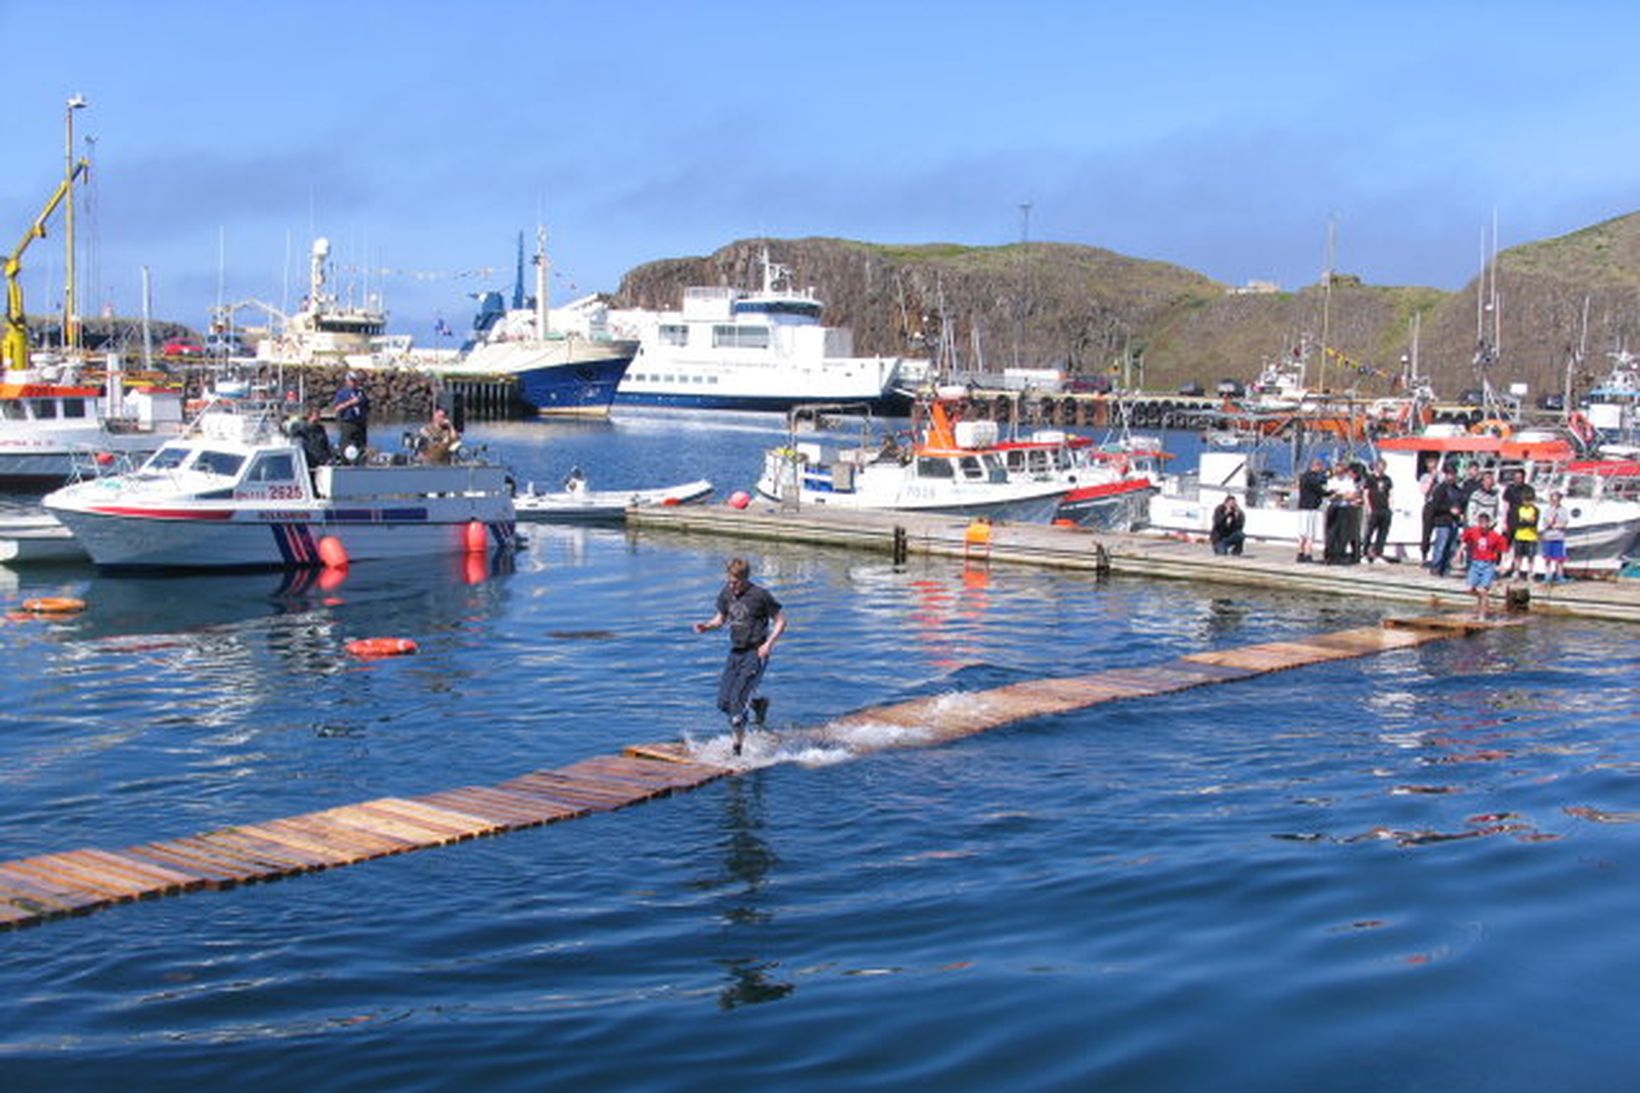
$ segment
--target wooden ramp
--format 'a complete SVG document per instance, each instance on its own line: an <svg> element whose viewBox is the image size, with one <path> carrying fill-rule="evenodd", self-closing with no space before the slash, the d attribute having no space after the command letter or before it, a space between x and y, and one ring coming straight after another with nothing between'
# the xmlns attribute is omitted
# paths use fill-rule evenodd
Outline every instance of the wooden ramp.
<svg viewBox="0 0 1640 1093"><path fill-rule="evenodd" d="M271 880L611 810L697 786L738 771L700 760L682 743L629 745L621 755L590 758L559 769L532 772L493 786L470 786L413 797L392 797L113 850L83 849L0 862L0 929L30 926L51 918L86 913L136 899ZM1444 615L1385 621L1386 625L1187 656L1152 667L1115 669L1083 676L1029 681L980 692L933 696L853 713L831 722L830 729L887 724L916 730L916 744L938 743L1029 718L1070 711L1114 700L1139 698L1415 645L1498 625Z"/></svg>

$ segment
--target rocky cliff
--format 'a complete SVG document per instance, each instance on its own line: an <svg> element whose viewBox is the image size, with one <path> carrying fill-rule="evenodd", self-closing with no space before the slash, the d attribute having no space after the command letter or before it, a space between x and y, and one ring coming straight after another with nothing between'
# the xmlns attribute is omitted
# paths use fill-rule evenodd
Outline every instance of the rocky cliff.
<svg viewBox="0 0 1640 1093"><path fill-rule="evenodd" d="M1640 348L1640 214L1631 214L1561 237L1501 252L1483 293L1477 281L1454 293L1423 287L1365 285L1350 276L1335 276L1330 292L1318 284L1298 291L1237 292L1194 271L1085 246L1041 242L984 248L939 244L892 246L825 238L738 240L705 257L666 259L629 271L614 301L619 306L676 308L687 285L758 286L764 246L773 260L792 268L798 287L813 287L826 305L826 323L854 327L857 352L933 356L947 343L962 367L1059 366L1072 372L1113 374L1150 389L1255 377L1262 363L1307 341L1331 345L1324 382L1331 388L1355 387L1365 394L1388 393L1410 352L1417 317L1419 365L1444 398L1477 385L1477 299L1497 299L1498 309L1479 312L1499 350L1486 372L1497 386L1526 381L1534 393L1559 390L1580 343L1585 347L1577 379L1582 387L1606 373L1606 354L1622 345Z"/></svg>

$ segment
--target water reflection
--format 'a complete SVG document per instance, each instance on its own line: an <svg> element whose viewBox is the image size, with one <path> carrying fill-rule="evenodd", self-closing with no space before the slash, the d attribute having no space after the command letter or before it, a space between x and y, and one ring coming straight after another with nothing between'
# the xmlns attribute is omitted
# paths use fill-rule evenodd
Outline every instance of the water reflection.
<svg viewBox="0 0 1640 1093"><path fill-rule="evenodd" d="M779 858L761 834L767 827L762 778L756 776L731 779L724 787L725 809L720 840L722 873L699 881L700 888L723 889L726 898L721 917L734 940L752 940L745 932L770 923L773 917L764 902L765 879L779 865ZM719 1008L726 1009L781 999L795 990L795 984L775 977L779 964L755 954L721 958L715 962L725 971L726 983L717 996Z"/></svg>

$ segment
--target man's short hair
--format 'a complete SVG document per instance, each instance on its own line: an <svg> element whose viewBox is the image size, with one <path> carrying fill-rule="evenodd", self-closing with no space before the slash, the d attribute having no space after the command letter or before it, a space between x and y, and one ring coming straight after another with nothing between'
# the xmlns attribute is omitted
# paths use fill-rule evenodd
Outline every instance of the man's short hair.
<svg viewBox="0 0 1640 1093"><path fill-rule="evenodd" d="M735 557L728 560L726 567L726 572L731 579L744 581L749 579L751 570L749 564L744 558Z"/></svg>

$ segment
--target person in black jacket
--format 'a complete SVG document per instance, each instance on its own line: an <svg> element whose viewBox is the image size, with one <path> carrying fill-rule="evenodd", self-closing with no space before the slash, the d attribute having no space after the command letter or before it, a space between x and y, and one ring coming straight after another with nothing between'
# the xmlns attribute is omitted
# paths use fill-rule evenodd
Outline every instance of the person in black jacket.
<svg viewBox="0 0 1640 1093"><path fill-rule="evenodd" d="M1446 576L1464 518L1465 494L1456 477L1456 467L1449 465L1443 471L1441 480L1431 491L1433 534L1431 553L1428 568L1437 576Z"/></svg>
<svg viewBox="0 0 1640 1093"><path fill-rule="evenodd" d="M1323 505L1326 497L1328 476L1325 462L1320 458L1313 458L1308 470L1300 474L1298 481L1298 508L1301 512L1297 562L1311 562L1315 560L1313 554L1316 544L1324 542Z"/></svg>
<svg viewBox="0 0 1640 1093"><path fill-rule="evenodd" d="M1238 504L1234 495L1226 495L1223 501L1214 509L1210 539L1213 551L1218 555L1234 554L1238 556L1242 554L1245 540L1244 528L1245 514Z"/></svg>

